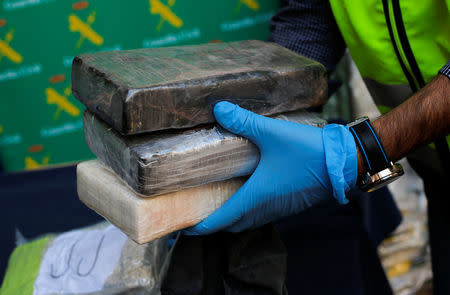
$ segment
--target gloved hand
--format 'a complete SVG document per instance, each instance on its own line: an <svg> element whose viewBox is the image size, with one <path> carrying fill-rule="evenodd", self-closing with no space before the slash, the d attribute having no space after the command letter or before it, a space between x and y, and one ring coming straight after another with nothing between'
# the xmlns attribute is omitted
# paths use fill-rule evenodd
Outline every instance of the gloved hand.
<svg viewBox="0 0 450 295"><path fill-rule="evenodd" d="M357 157L356 146L352 135L346 126L334 124L325 125L324 129L307 125L274 119L255 114L228 102L218 102L214 108L214 114L220 125L232 132L247 138L257 145L260 151L260 161L254 172L244 185L221 207L197 225L183 231L187 234L207 234L222 230L237 232L258 227L282 217L297 213L309 208L321 202L335 198L341 204L348 202L344 193L355 186L357 175Z"/></svg>

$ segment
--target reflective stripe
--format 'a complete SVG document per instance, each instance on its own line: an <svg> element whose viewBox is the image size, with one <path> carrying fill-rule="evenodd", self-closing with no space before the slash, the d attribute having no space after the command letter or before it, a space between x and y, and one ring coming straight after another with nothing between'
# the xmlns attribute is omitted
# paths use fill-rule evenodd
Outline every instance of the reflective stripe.
<svg viewBox="0 0 450 295"><path fill-rule="evenodd" d="M400 62L396 55L389 32L382 1L376 0L329 0L338 25L351 54L362 76L376 81L380 83L389 85L410 84L401 67ZM450 26L449 0L422 1L404 0L386 0L391 6L391 14L389 18L400 25L395 27L393 33L398 42L407 38L409 45L404 44L406 52L402 49L400 53L409 72L419 70L424 82L428 82L435 76L437 72L450 58L450 35L447 30ZM421 83L419 76L417 86ZM411 54L414 58L415 62L411 60ZM410 61L406 61L408 56Z"/></svg>
<svg viewBox="0 0 450 295"><path fill-rule="evenodd" d="M382 0L384 14L389 33L390 39L395 53L405 77L413 90L413 91L417 91L418 88L416 79L412 73L410 66L408 62L401 44L399 34L397 28L397 20L394 16L394 10L392 0Z"/></svg>
<svg viewBox="0 0 450 295"><path fill-rule="evenodd" d="M413 76L419 87L417 88L421 88L425 86L425 83L423 77L419 68L416 60L411 48L408 37L407 37L403 20L402 13L400 6L399 0L392 0L392 7L396 26L400 44L401 44L401 48L407 60ZM411 88L416 91L414 87L410 84Z"/></svg>

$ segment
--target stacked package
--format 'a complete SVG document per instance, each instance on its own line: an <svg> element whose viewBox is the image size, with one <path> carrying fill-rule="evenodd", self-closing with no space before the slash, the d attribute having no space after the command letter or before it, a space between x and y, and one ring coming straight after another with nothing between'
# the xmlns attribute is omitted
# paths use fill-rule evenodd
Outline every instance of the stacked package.
<svg viewBox="0 0 450 295"><path fill-rule="evenodd" d="M73 59L72 80L73 93L87 108L84 114L84 126L86 143L99 159L80 163L77 168L78 193L81 201L111 222L138 243L146 243L180 229L195 225L223 204L245 181L245 177L253 172L259 161L259 152L255 145L246 139L226 131L216 124L212 110L215 103L226 99L258 114L321 127L325 122L304 109L325 104L327 97L326 71L323 66L273 43L258 41L242 41L238 42L83 54Z"/></svg>

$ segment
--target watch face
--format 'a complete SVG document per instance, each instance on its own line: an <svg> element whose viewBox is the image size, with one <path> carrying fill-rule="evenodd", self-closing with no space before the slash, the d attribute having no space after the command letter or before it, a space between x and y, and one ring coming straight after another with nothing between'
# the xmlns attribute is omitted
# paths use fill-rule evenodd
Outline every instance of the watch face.
<svg viewBox="0 0 450 295"><path fill-rule="evenodd" d="M394 175L383 181L379 181L375 183L370 184L370 186L368 185L365 190L365 191L370 192L374 191L389 184L390 183L398 179L402 174L397 174L399 175Z"/></svg>
<svg viewBox="0 0 450 295"><path fill-rule="evenodd" d="M371 176L367 176L361 185L360 188L364 191L370 192L382 187L394 181L404 174L403 168L400 164L396 163L390 167L383 170Z"/></svg>

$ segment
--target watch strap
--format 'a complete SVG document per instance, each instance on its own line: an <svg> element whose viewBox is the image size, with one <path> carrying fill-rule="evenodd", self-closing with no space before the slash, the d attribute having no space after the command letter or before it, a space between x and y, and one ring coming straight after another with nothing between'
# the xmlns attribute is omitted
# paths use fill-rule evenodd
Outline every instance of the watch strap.
<svg viewBox="0 0 450 295"><path fill-rule="evenodd" d="M389 167L392 165L386 154L383 146L371 124L368 118L367 118L362 121L355 124L349 125L349 129L354 137L355 141L361 152L367 172L372 175Z"/></svg>

